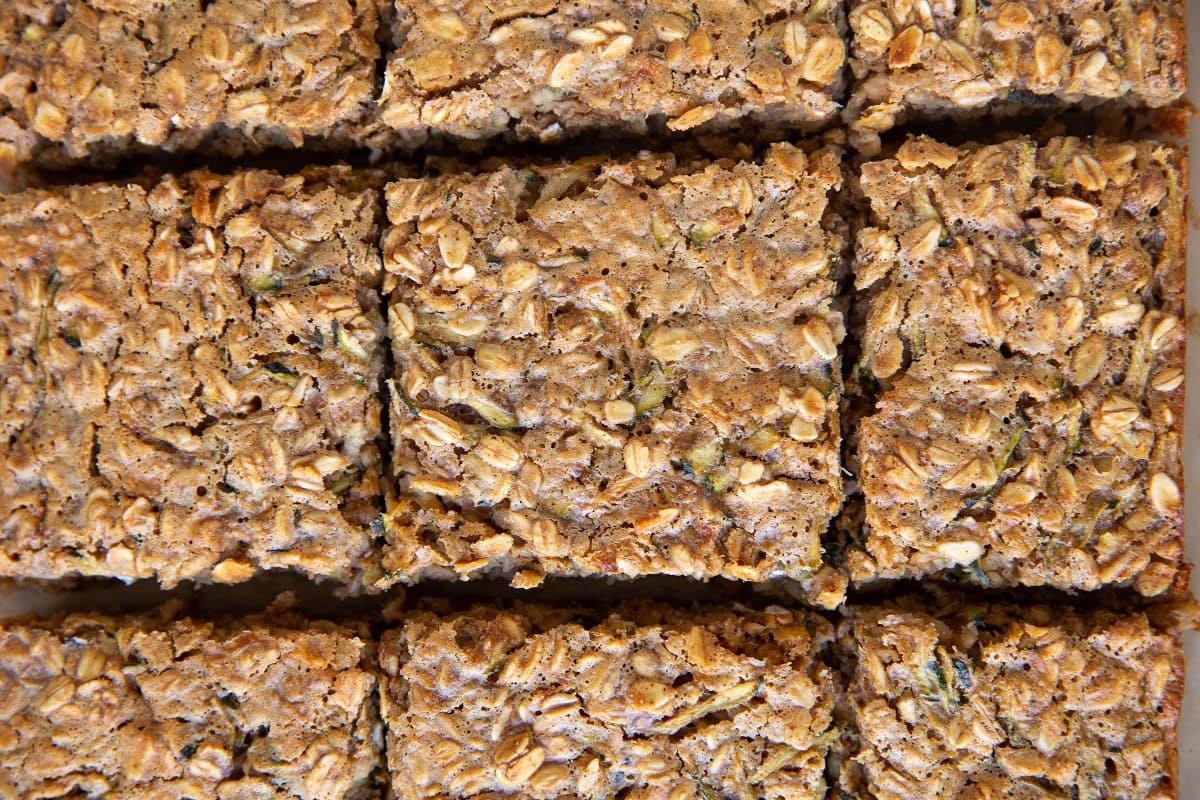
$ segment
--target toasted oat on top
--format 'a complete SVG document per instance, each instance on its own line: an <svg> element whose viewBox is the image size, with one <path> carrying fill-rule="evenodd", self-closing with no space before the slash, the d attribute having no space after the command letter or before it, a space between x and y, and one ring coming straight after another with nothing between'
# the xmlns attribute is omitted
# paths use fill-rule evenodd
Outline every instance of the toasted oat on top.
<svg viewBox="0 0 1200 800"><path fill-rule="evenodd" d="M1029 139L956 150L925 139L910 139L893 159L865 164L860 187L871 203L871 219L857 239L856 283L869 302L860 369L881 383L877 406L862 422L859 450L866 509L865 551L852 556L854 578L922 576L953 568L984 585L1048 585L1068 590L1131 585L1143 595L1158 595L1184 585L1181 450L1184 389L1184 155L1169 145L1148 141L1128 143L1064 138L1039 146Z"/></svg>
<svg viewBox="0 0 1200 800"><path fill-rule="evenodd" d="M773 146L762 162L690 161L646 153L630 160L595 159L394 182L387 187L389 227L382 240L396 378L390 382L394 473L389 499L384 566L389 582L438 575L518 574L517 585L535 585L544 574L672 574L757 580L785 574L808 582L822 566L820 536L841 504L838 345L845 331L833 301L842 248L841 222L828 210L828 194L841 180L836 153Z"/></svg>
<svg viewBox="0 0 1200 800"><path fill-rule="evenodd" d="M0 511L0 576L46 579L75 575L157 579L168 587L183 579L241 582L260 569L285 568L353 584L378 577L369 524L378 510L380 409L376 394L382 361L376 190L358 186L350 170L338 168L285 177L258 170L223 176L198 171L145 188L102 184L0 196L0 352L7 353L0 370Z"/></svg>
<svg viewBox="0 0 1200 800"><path fill-rule="evenodd" d="M964 118L988 113L1015 114L1045 107L1094 106L1110 101L1138 107L1160 107L1180 99L1186 91L1186 44L1183 1L1177 0L1121 0L1109 3L1098 0L1026 0L954 2L851 0L848 18L851 35L850 65L857 81L846 114L854 143L872 155L879 150L879 134L901 123L930 118Z"/></svg>
<svg viewBox="0 0 1200 800"><path fill-rule="evenodd" d="M307 138L333 135L360 119L372 101L379 48L375 41L377 14L375 3L349 0L298 3L279 0L175 0L165 3L142 0L75 0L0 0L0 172L34 158L51 163L125 154L141 146L175 151L201 148L235 154L275 146L301 146Z"/></svg>
<svg viewBox="0 0 1200 800"><path fill-rule="evenodd" d="M164 800L189 797L228 800L368 800L382 796L378 784L382 764L374 654L364 628L301 620L282 613L216 624L192 620L81 614L48 620L4 623L0 628L0 781L0 795L13 798L112 797Z"/></svg>
<svg viewBox="0 0 1200 800"><path fill-rule="evenodd" d="M419 143L432 133L472 139L510 133L523 140L549 141L599 127L642 133L651 119L664 116L669 130L711 129L742 118L810 129L829 123L840 108L846 51L841 32L845 26L842 0L772 0L762 3L623 3L612 0L469 3L395 2L392 30L394 49L389 54L377 123L382 123L381 142Z"/></svg>
<svg viewBox="0 0 1200 800"><path fill-rule="evenodd" d="M834 632L828 622L814 615L772 607L760 612L739 606L686 612L657 605L626 605L598 621L575 611L519 606L514 610L479 605L464 613L412 612L401 628L385 633L381 647L382 706L393 792L401 799L518 796L532 800L556 798L765 798L771 800L818 800L825 797L825 758L837 734L832 717L836 696L834 672L820 660Z"/></svg>
<svg viewBox="0 0 1200 800"><path fill-rule="evenodd" d="M1060 607L989 606L952 608L933 616L917 610L855 608L842 633L857 659L849 690L858 743L840 771L843 790L862 800L913 800L928 798L1051 798L1169 800L1175 797L1176 726L1183 690L1184 658L1178 637L1155 630L1143 615L1077 611Z"/></svg>

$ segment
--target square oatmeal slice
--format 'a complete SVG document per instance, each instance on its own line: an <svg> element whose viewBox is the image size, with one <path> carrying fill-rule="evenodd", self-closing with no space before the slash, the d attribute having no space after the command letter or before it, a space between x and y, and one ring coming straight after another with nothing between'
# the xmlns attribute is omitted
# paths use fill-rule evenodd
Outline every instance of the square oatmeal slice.
<svg viewBox="0 0 1200 800"><path fill-rule="evenodd" d="M223 176L198 171L147 186L99 184L0 196L0 347L9 354L0 367L0 430L7 444L0 453L0 576L50 580L74 575L155 579L170 587L181 580L240 582L261 569L287 568L353 585L378 576L370 525L378 509L380 408L376 393L382 361L377 234L378 194L347 169L333 167L290 176L255 170Z"/></svg>
<svg viewBox="0 0 1200 800"><path fill-rule="evenodd" d="M382 143L419 144L432 134L471 140L498 136L545 142L604 127L622 134L639 134L664 123L668 131L715 130L745 119L809 130L831 124L841 107L846 59L843 0L802 0L761 3L644 3L504 0L485 4L449 4L424 0L395 3L390 25L395 48L389 53L377 119L372 120Z"/></svg>
<svg viewBox="0 0 1200 800"><path fill-rule="evenodd" d="M365 626L305 620L285 611L219 622L172 617L168 614L114 618L91 614L0 623L0 743L0 793L6 797L43 798L84 796L159 799L175 798L365 800L380 799L383 764L376 689L375 649Z"/></svg>
<svg viewBox="0 0 1200 800"><path fill-rule="evenodd" d="M997 145L955 149L921 138L905 143L894 158L864 165L860 187L871 205L869 225L859 233L855 273L868 308L859 374L878 383L878 398L860 429L861 482L866 504L865 542L850 564L856 579L920 577L949 571L984 586L1047 585L1070 591L1130 585L1143 595L1159 595L1186 587L1188 569L1182 560L1183 537L1181 447L1183 411L1184 323L1185 157L1177 148L1159 142L1058 138L1041 145L1022 137Z"/></svg>
<svg viewBox="0 0 1200 800"><path fill-rule="evenodd" d="M394 473L389 483L385 562L390 581L433 575L517 574L517 585L533 585L546 575L680 575L758 580L784 575L810 582L822 569L821 537L842 502L839 449L839 350L845 330L834 300L843 240L840 221L828 208L829 194L841 181L837 154L778 144L759 162L685 160L656 155L501 168L484 174L455 174L395 182L387 188L390 228L383 237L395 377L390 383Z"/></svg>
<svg viewBox="0 0 1200 800"><path fill-rule="evenodd" d="M924 599L890 608L853 608L841 637L855 664L847 693L858 736L841 771L841 786L850 796L867 800L906 800L929 797L966 798L1030 797L1129 798L1133 800L1169 800L1179 796L1176 781L1176 729L1183 692L1184 660L1179 636L1156 628L1143 614L1079 610L1062 607L959 603L940 608Z"/></svg>
<svg viewBox="0 0 1200 800"><path fill-rule="evenodd" d="M379 48L376 42L377 5L357 0L294 3L281 0L175 0L171 2L82 0L3 0L0 4L0 173L28 160L52 166L87 160L111 160L156 149L178 152L197 149L234 155L271 147L300 147L343 136L366 114L373 101Z"/></svg>
<svg viewBox="0 0 1200 800"><path fill-rule="evenodd" d="M820 660L834 632L828 622L813 614L770 607L762 611L736 606L688 611L647 604L630 604L602 617L524 605L511 610L479 605L465 612L408 614L401 628L385 633L381 646L382 705L393 793L398 799L519 796L536 800L566 797L758 798L808 800L825 798L825 761L838 732L832 717L837 694L834 671Z"/></svg>
<svg viewBox="0 0 1200 800"><path fill-rule="evenodd" d="M851 35L850 64L856 79L847 110L852 142L872 156L879 151L879 135L898 125L932 118L969 119L989 114L1011 115L1072 107L1093 108L1105 103L1137 108L1165 106L1182 98L1188 88L1184 4L1179 0L1121 0L1109 3L1098 0L1027 0L944 2L882 2L878 0L851 0L848 18Z"/></svg>

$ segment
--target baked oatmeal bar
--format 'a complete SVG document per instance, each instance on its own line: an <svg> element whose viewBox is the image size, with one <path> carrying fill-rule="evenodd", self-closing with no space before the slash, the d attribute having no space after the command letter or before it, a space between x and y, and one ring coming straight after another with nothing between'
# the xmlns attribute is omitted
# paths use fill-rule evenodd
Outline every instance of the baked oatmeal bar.
<svg viewBox="0 0 1200 800"><path fill-rule="evenodd" d="M161 148L174 151L201 148L235 154L271 147L300 147L307 139L350 133L350 123L358 123L372 105L379 48L376 43L377 7L371 2L344 0L298 3L275 0L175 0L171 2L78 0L0 0L0 171L35 158L52 163L126 154L136 149Z"/></svg>
<svg viewBox="0 0 1200 800"><path fill-rule="evenodd" d="M906 800L918 798L1051 798L1169 800L1175 797L1176 727L1183 690L1184 658L1178 637L1158 631L1140 614L1091 613L1056 607L977 606L954 609L936 616L912 610L854 609L850 647L858 659L848 693L856 728L856 751L842 767L841 782L848 795L865 800Z"/></svg>
<svg viewBox="0 0 1200 800"><path fill-rule="evenodd" d="M566 611L519 605L514 611L480 605L464 613L437 614L425 611L410 614L401 628L385 634L381 645L382 699L392 790L399 799L470 797L577 798L743 798L814 800L825 797L824 766L831 742L838 737L831 718L836 696L832 670L818 660L834 633L829 623L814 615L771 607L759 612L739 606L688 612L657 605L624 606L600 620Z"/></svg>
<svg viewBox="0 0 1200 800"><path fill-rule="evenodd" d="M391 29L394 49L389 53L377 122L385 129L381 141L420 144L431 133L474 139L506 134L522 140L548 141L603 126L631 134L645 132L648 122L664 120L668 130L712 129L743 118L812 130L830 122L841 107L846 49L841 33L846 27L842 0L774 0L764 3L623 3L612 0L536 0L502 0L493 3L419 2L395 2Z"/></svg>
<svg viewBox="0 0 1200 800"><path fill-rule="evenodd" d="M822 566L820 536L841 504L838 345L845 333L833 301L842 248L841 224L828 209L828 195L841 181L837 153L773 146L761 162L689 161L645 153L630 160L595 159L399 181L387 188L389 222L383 242L396 379L390 382L394 470L386 524L385 581L517 572L516 585L534 585L546 574L670 574L755 580L784 575L809 581Z"/></svg>
<svg viewBox="0 0 1200 800"><path fill-rule="evenodd" d="M934 2L890 2L851 0L848 17L851 34L850 66L856 79L846 116L852 131L851 140L872 156L878 151L880 134L901 123L932 118L971 118L988 113L1009 115L1070 106L1092 107L1110 102L1137 107L1161 107L1180 99L1186 91L1185 4L1179 0L1120 0L1116 2L1053 0Z"/></svg>
<svg viewBox="0 0 1200 800"><path fill-rule="evenodd" d="M222 176L199 171L144 187L101 184L0 196L0 351L8 353L0 368L0 494L0 576L47 579L74 575L156 579L168 587L186 579L238 583L261 569L287 568L352 584L378 578L370 525L378 511L380 406L376 395L383 357L377 243L378 193L344 167L285 177L260 170Z"/></svg>
<svg viewBox="0 0 1200 800"><path fill-rule="evenodd" d="M382 733L377 709L373 645L360 627L282 618L254 618L219 624L183 619L76 615L52 620L4 623L0 630L0 796L16 798L111 797L174 800L178 798L358 800L381 797Z"/></svg>
<svg viewBox="0 0 1200 800"><path fill-rule="evenodd" d="M862 168L861 189L870 202L870 225L857 236L856 284L869 304L860 369L881 383L877 402L860 427L861 481L866 503L865 549L850 560L855 579L918 577L957 567L961 578L987 585L1049 585L1066 591L1130 585L1144 596L1184 589L1181 447L1184 393L1185 155L1171 146L1153 141L1123 142L1059 138L1040 146L1028 139L956 150L922 138L908 141L893 159L869 163Z"/></svg>

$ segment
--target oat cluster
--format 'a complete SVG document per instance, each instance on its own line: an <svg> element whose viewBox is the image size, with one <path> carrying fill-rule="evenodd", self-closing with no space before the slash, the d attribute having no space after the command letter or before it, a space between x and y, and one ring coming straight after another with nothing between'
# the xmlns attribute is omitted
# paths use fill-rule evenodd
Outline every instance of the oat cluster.
<svg viewBox="0 0 1200 800"><path fill-rule="evenodd" d="M806 129L822 127L839 113L847 51L843 3L832 0L770 0L760 3L624 3L611 0L577 3L513 0L490 3L422 3L397 3L392 32L396 46L388 55L378 115L387 136L419 141L433 132L474 139L515 131L519 138L547 142L591 128L621 126L640 133L651 118L662 117L671 131L715 130L746 117Z"/></svg>
<svg viewBox="0 0 1200 800"><path fill-rule="evenodd" d="M53 162L121 156L131 149L206 150L233 154L281 146L301 147L308 137L338 137L365 114L373 95L379 48L376 42L378 9L374 3L349 0L294 2L270 0L173 0L168 3L139 0L63 2L56 0L4 0L0 5L0 170L36 158Z"/></svg>
<svg viewBox="0 0 1200 800"><path fill-rule="evenodd" d="M845 622L843 635L857 656L848 696L855 708L859 747L841 769L842 787L854 796L893 800L921 797L998 798L1073 796L1096 799L1108 797L1173 798L1174 736L1184 665L1178 641L1153 629L1144 618L1040 606L1026 609L996 605L948 609L937 615L901 608L862 609Z"/></svg>
<svg viewBox="0 0 1200 800"><path fill-rule="evenodd" d="M870 154L878 153L881 135L897 125L932 116L965 119L987 113L1013 116L1036 108L1093 107L1106 103L1158 107L1177 101L1186 89L1186 46L1183 3L1159 0L1122 0L1115 2L1048 0L993 2L973 0L958 3L941 0L851 0L847 16L851 34L850 67L855 77L846 115L854 144Z"/></svg>

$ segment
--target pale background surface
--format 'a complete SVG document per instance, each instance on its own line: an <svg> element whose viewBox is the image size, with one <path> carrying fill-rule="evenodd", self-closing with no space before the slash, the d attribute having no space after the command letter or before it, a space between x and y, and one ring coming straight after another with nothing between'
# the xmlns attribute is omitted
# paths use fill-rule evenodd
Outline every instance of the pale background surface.
<svg viewBox="0 0 1200 800"><path fill-rule="evenodd" d="M1185 499L1187 535L1187 551L1194 564L1200 559L1200 446L1200 384L1200 351L1200 119L1191 125L1189 140L1192 160L1189 181L1189 193L1192 203L1190 213L1188 265L1188 349L1187 368L1188 404L1184 437ZM1179 800L1200 800L1200 634L1193 633L1185 639L1185 650L1190 667L1186 681L1185 698L1181 719L1179 758ZM1189 98L1200 108L1200 1L1187 0L1190 87ZM1192 591L1200 590L1200 583L1193 573Z"/></svg>
<svg viewBox="0 0 1200 800"><path fill-rule="evenodd" d="M1189 180L1189 193L1193 201L1190 213L1188 269L1188 341L1187 382L1189 386L1184 449L1186 507L1200 509L1200 386L1192 386L1193 381L1200 381L1200 119L1191 126L1189 138L1193 159ZM32 589L0 594L0 617L33 611L46 612L61 608L116 611L123 607L152 606L165 595L142 584L129 589L121 587L104 588L87 597L57 595ZM1179 800L1200 800L1200 634L1192 633L1185 640L1185 649L1191 668L1188 673L1179 736ZM265 606L279 589L298 588L303 592L303 584L284 578L240 587L220 587L206 592L204 606L234 606L245 609ZM1192 88L1188 97L1200 108L1200 0L1186 0L1188 28L1192 33L1189 60ZM1187 547L1190 560L1200 563L1200 510L1187 516ZM1200 590L1200 579L1193 575L1193 591ZM318 590L314 594L328 598L327 593ZM321 603L315 596L312 603ZM176 593L186 595L186 589Z"/></svg>

